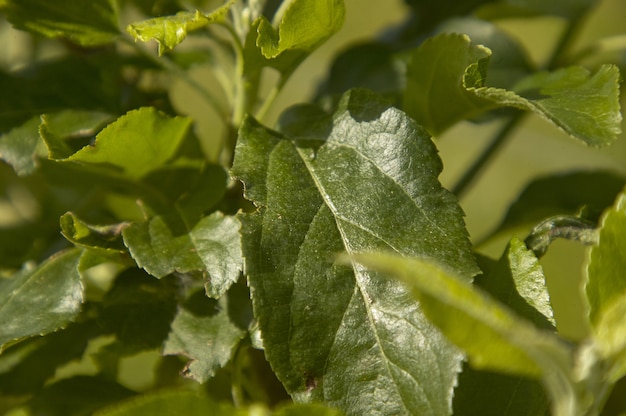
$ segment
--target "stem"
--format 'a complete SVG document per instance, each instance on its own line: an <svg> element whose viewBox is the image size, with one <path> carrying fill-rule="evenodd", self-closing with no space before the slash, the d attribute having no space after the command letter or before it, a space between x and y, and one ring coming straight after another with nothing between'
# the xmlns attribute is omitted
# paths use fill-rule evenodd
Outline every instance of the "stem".
<svg viewBox="0 0 626 416"><path fill-rule="evenodd" d="M578 33L588 13L581 13L581 15L575 17L570 20L566 28L562 34L546 66L546 69L552 70L557 68L565 63L565 57L568 52L572 42Z"/></svg>
<svg viewBox="0 0 626 416"><path fill-rule="evenodd" d="M222 117L228 117L228 114L220 103L211 93L195 80L184 70L170 60L163 57L159 58L151 54L141 47L136 43L125 37L121 37L123 41L134 49L142 56L148 59L159 67L171 73L186 83L205 98L209 105Z"/></svg>
<svg viewBox="0 0 626 416"><path fill-rule="evenodd" d="M510 134L523 118L524 113L519 112L510 119L494 137L489 145L461 178L453 188L452 192L459 198L463 195L481 172L486 165L493 156L502 146L510 136Z"/></svg>

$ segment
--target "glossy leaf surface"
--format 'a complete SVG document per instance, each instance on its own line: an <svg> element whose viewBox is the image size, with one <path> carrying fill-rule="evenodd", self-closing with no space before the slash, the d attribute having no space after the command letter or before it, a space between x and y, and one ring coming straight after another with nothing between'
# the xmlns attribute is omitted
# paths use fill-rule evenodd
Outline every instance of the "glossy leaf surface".
<svg viewBox="0 0 626 416"><path fill-rule="evenodd" d="M207 298L203 291L194 294L178 312L171 326L171 331L164 345L163 355L181 355L188 357L190 361L183 371L184 375L197 381L203 383L213 376L218 369L226 365L230 360L235 348L246 332L235 325L230 319L227 305L223 297L220 302Z"/></svg>
<svg viewBox="0 0 626 416"><path fill-rule="evenodd" d="M488 86L487 68L492 52L483 46L472 44L468 36L455 34L444 34L429 39L413 52L408 69L405 102L406 111L431 132L438 134L460 120L474 117L482 112L499 107L512 107L534 112L558 126L570 135L590 145L601 146L610 144L620 132L621 117L619 99L619 70L613 65L602 66L594 75L584 68L576 66L560 69L550 73L544 72L537 73L523 79L509 90Z"/></svg>
<svg viewBox="0 0 626 416"><path fill-rule="evenodd" d="M222 21L229 9L236 0L230 0L219 8L208 14L204 14L197 10L194 12L182 11L173 16L167 16L154 18L131 24L127 27L127 31L137 40L147 42L154 39L159 45L159 55L160 55L172 49L180 43L186 38L189 31L201 29L211 23Z"/></svg>
<svg viewBox="0 0 626 416"><path fill-rule="evenodd" d="M123 231L124 241L138 265L154 276L160 278L176 271L181 273L198 272L205 276L207 295L218 298L238 279L242 265L241 243L239 233L239 222L234 218L217 212L202 219L190 229L180 223L181 219L176 216L157 216L147 222L134 224Z"/></svg>
<svg viewBox="0 0 626 416"><path fill-rule="evenodd" d="M0 281L0 320L4 323L0 327L0 350L9 342L36 335L41 335L61 329L77 316L80 311L83 300L83 288L78 269L78 262L82 251L74 249L56 255L36 268L25 269L10 279Z"/></svg>
<svg viewBox="0 0 626 416"><path fill-rule="evenodd" d="M17 28L53 38L61 37L84 46L95 46L107 44L113 42L120 34L118 27L117 5L114 0L102 0L84 1L62 0L52 3L45 0L6 0L4 10L10 22Z"/></svg>
<svg viewBox="0 0 626 416"><path fill-rule="evenodd" d="M378 275L356 264L349 267L336 264L333 259L337 253L377 249L395 250L403 253L436 257L469 280L477 271L468 243L461 212L453 196L436 180L442 165L426 132L400 111L389 106L370 92L355 90L346 94L333 118L309 107L293 110L282 118L281 127L284 135L270 130L248 117L240 132L232 173L244 182L246 196L258 206L258 212L242 216L245 262L256 315L259 320L266 354L277 375L297 401L322 400L351 414L449 414L451 393L462 358L424 318L417 304L397 282L380 279Z"/></svg>
<svg viewBox="0 0 626 416"><path fill-rule="evenodd" d="M68 161L99 165L108 165L116 167L132 178L137 179L158 168L172 158L184 138L191 123L190 119L182 117L170 117L151 107L145 107L137 110L133 110L109 125L96 136L95 144L86 146L64 160Z"/></svg>

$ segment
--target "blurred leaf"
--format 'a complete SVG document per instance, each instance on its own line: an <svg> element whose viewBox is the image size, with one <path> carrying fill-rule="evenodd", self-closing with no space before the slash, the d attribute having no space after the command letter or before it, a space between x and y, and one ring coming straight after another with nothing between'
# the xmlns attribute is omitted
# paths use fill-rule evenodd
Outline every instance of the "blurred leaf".
<svg viewBox="0 0 626 416"><path fill-rule="evenodd" d="M607 311L613 309L612 314L623 309L622 303L626 303L626 280L623 273L626 269L626 195L623 191L618 196L613 206L605 212L600 221L600 228L597 245L592 247L589 253L587 268L587 280L586 289L589 302L589 320L596 331L600 323L609 323L613 321L612 316L604 317ZM607 331L618 331L618 328L610 329L602 328Z"/></svg>
<svg viewBox="0 0 626 416"><path fill-rule="evenodd" d="M43 337L35 337L25 340L6 349L0 356L0 393L17 396L29 394L41 389L48 380L53 377L58 368L74 360L78 360L82 357L90 339L100 334L101 328L93 321L87 321L69 324L67 328L47 335Z"/></svg>
<svg viewBox="0 0 626 416"><path fill-rule="evenodd" d="M85 136L90 137L95 135L103 127L114 119L113 115L100 111L80 110L69 109L44 115L41 122L46 125L49 131L60 137L68 139L72 139Z"/></svg>
<svg viewBox="0 0 626 416"><path fill-rule="evenodd" d="M25 123L0 136L0 158L13 167L16 173L21 176L28 175L34 172L37 166L36 158L38 146L40 142L38 130L41 118L37 116L32 118Z"/></svg>
<svg viewBox="0 0 626 416"><path fill-rule="evenodd" d="M54 3L44 0L6 0L3 11L9 20L16 28L53 38L62 37L84 46L98 46L114 42L120 34L118 27L118 22L117 6L114 0L93 0L87 1L59 0Z"/></svg>
<svg viewBox="0 0 626 416"><path fill-rule="evenodd" d="M275 416L341 416L343 413L335 409L332 409L321 404L291 404L278 408L275 412L271 413Z"/></svg>
<svg viewBox="0 0 626 416"><path fill-rule="evenodd" d="M623 319L626 313L626 293L622 293L621 296L617 297L614 301L604 307L603 311L595 326L594 339L602 357L610 363L610 367L608 378L610 383L615 383L623 377L626 373L626 324Z"/></svg>
<svg viewBox="0 0 626 416"><path fill-rule="evenodd" d="M240 225L235 218L217 212L209 216L203 218L189 230L176 216L159 216L152 218L149 222L133 224L123 231L124 241L138 265L154 276L160 278L175 272L183 273L200 272L205 277L207 294L218 299L238 278L243 264L239 231Z"/></svg>
<svg viewBox="0 0 626 416"><path fill-rule="evenodd" d="M513 238L498 262L485 276L477 279L476 284L494 297L502 302L518 315L527 319L537 326L547 329L554 329L555 322L543 270L535 254L527 248L525 244L517 238Z"/></svg>
<svg viewBox="0 0 626 416"><path fill-rule="evenodd" d="M61 160L91 164L106 164L119 168L131 178L138 179L161 166L173 157L180 144L186 135L192 120L182 117L170 117L151 107L144 107L137 110L132 110L109 125L98 134L94 144L86 146L67 158Z"/></svg>
<svg viewBox="0 0 626 416"><path fill-rule="evenodd" d="M184 375L202 384L215 375L216 370L223 367L229 362L236 347L246 332L238 327L230 320L225 297L218 301L207 298L203 291L196 291L179 310L171 326L171 331L164 345L163 350L163 355L183 355L189 358L189 362L183 371Z"/></svg>
<svg viewBox="0 0 626 416"><path fill-rule="evenodd" d="M491 54L491 50L479 45L474 45L466 35L444 34L429 39L413 52L407 72L407 88L405 94L405 110L430 131L438 134L460 120L474 117L482 112L499 107L512 107L534 112L558 126L571 136L593 146L604 146L614 141L620 132L621 117L619 99L619 70L613 65L604 65L593 75L581 67L570 67L551 72L539 72L523 79L510 90L485 86L488 65Z"/></svg>
<svg viewBox="0 0 626 416"><path fill-rule="evenodd" d="M246 197L257 205L258 212L241 216L246 271L267 357L278 377L297 402L319 400L352 414L399 414L407 412L426 414L446 414L450 412L451 393L462 358L423 317L417 304L397 282L379 279L377 275L357 265L346 267L333 263L335 254L345 250L352 252L369 249L394 249L404 253L436 257L469 280L477 271L464 228L461 212L453 196L440 185L437 178L442 166L434 147L425 131L403 113L385 103L378 96L363 90L355 90L346 94L334 116L317 114L314 123L306 117L314 111L309 107L291 112L288 120L282 119L283 135L267 129L251 118L246 119L240 131L232 174L244 182Z"/></svg>
<svg viewBox="0 0 626 416"><path fill-rule="evenodd" d="M580 410L571 369L573 365L573 355L570 347L553 333L536 328L510 311L496 300L470 284L455 273L442 268L429 260L401 257L395 254L372 253L355 255L351 258L366 266L385 273L403 282L410 287L427 317L454 343L467 353L470 364L476 368L541 379L549 394L552 405L552 414L559 415L577 414Z"/></svg>
<svg viewBox="0 0 626 416"><path fill-rule="evenodd" d="M49 385L35 395L33 399L28 403L34 414L44 414L48 416L84 416L91 415L96 410L105 406L128 398L136 394L134 392L113 381L91 376L75 376L68 379L63 379Z"/></svg>
<svg viewBox="0 0 626 416"><path fill-rule="evenodd" d="M554 0L550 1L536 0L505 0L498 2L493 2L489 3L477 11L478 16L489 19L497 19L546 15L554 15L569 19L575 19L580 17L599 2L596 0Z"/></svg>
<svg viewBox="0 0 626 416"><path fill-rule="evenodd" d="M197 30L206 26L211 23L223 21L227 12L236 0L227 0L229 1L209 14L204 14L197 10L194 12L182 11L173 16L157 17L128 25L127 30L135 39L143 42L147 42L153 40L157 41L159 47L158 51L160 55L172 49L179 44L186 38L188 31Z"/></svg>
<svg viewBox="0 0 626 416"><path fill-rule="evenodd" d="M7 343L31 336L41 335L58 330L64 327L77 316L80 311L83 300L83 288L80 276L78 272L78 263L81 253L77 248L58 253L36 268L29 267L24 269L11 278L0 280L0 321L4 323L0 328L0 353Z"/></svg>
<svg viewBox="0 0 626 416"><path fill-rule="evenodd" d="M569 214L573 215L585 207L585 217L595 222L600 214L613 203L617 194L626 186L626 178L613 172L595 171L582 171L556 175L552 175L536 179L526 186L517 199L509 208L505 217L497 227L493 234L509 231L515 227L535 225L540 221L551 216Z"/></svg>
<svg viewBox="0 0 626 416"><path fill-rule="evenodd" d="M176 311L176 295L174 283L167 279L157 280L138 269L132 268L123 272L117 277L113 286L104 299L100 322L106 330L115 333L122 348L126 349L129 355L141 350L160 347L166 338Z"/></svg>
<svg viewBox="0 0 626 416"><path fill-rule="evenodd" d="M454 416L536 416L549 414L549 402L539 381L519 376L515 376L476 370L466 364L459 376L459 384L454 390L453 412Z"/></svg>
<svg viewBox="0 0 626 416"><path fill-rule="evenodd" d="M242 416L248 414L242 410L237 410L229 404L219 404L210 399L206 396L195 392L184 390L163 390L136 397L114 405L110 406L95 413L94 416L153 416L192 415L233 416Z"/></svg>

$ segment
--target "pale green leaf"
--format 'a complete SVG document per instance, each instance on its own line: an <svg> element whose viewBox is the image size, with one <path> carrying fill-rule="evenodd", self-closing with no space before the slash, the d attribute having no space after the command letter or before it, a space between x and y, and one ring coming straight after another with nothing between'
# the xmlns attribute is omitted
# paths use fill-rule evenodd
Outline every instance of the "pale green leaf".
<svg viewBox="0 0 626 416"><path fill-rule="evenodd" d="M0 135L0 158L13 167L16 173L21 176L27 175L33 173L37 166L37 149L40 142L38 130L40 122L39 116L32 118L20 126L14 128L6 133Z"/></svg>
<svg viewBox="0 0 626 416"><path fill-rule="evenodd" d="M174 272L186 273L198 272L204 276L208 296L218 298L238 279L242 266L241 246L238 221L233 217L217 212L200 220L190 229L182 223L179 216L157 216L146 222L133 224L123 231L124 242L138 265L155 277L161 278Z"/></svg>
<svg viewBox="0 0 626 416"><path fill-rule="evenodd" d="M116 2L112 0L91 0L87 1L65 0L59 0L52 2L45 0L7 0L3 10L9 20L16 28L53 38L64 38L84 46L97 46L114 42L120 34L118 27L118 12Z"/></svg>
<svg viewBox="0 0 626 416"><path fill-rule="evenodd" d="M258 28L257 44L265 58L272 59L287 51L298 51L306 54L310 53L341 28L345 18L345 6L342 0L294 0L289 3L276 30L268 20L262 17Z"/></svg>
<svg viewBox="0 0 626 416"><path fill-rule="evenodd" d="M69 157L61 160L73 162L102 165L108 165L118 168L133 179L138 179L162 166L172 158L186 135L191 123L189 118L168 116L151 107L145 107L137 110L132 110L103 129L96 137L95 143L84 147Z"/></svg>
<svg viewBox="0 0 626 416"><path fill-rule="evenodd" d="M321 404L313 403L315 404L302 404L296 403L294 404L289 404L279 408L272 414L275 416L340 416L343 414L339 411L325 406Z"/></svg>
<svg viewBox="0 0 626 416"><path fill-rule="evenodd" d="M594 329L594 339L602 357L608 361L612 367L609 372L610 382L615 383L626 374L626 323L624 319L626 315L626 293L622 293L621 296L617 297L613 302L605 306L602 313L597 322Z"/></svg>
<svg viewBox="0 0 626 416"><path fill-rule="evenodd" d="M556 324L554 318L543 270L535 254L526 247L525 243L514 237L508 245L500 260L492 271L478 281L479 285L494 297L500 300L521 317L528 319L536 325L551 330Z"/></svg>
<svg viewBox="0 0 626 416"><path fill-rule="evenodd" d="M570 135L590 145L601 146L610 144L620 132L621 117L619 99L619 70L614 65L604 65L594 74L579 66L565 68L552 72L539 72L523 79L513 87L511 91L488 86L487 68L491 54L490 50L480 45L474 45L466 35L444 34L429 39L413 52L407 72L407 88L405 94L405 110L430 131L438 134L460 120L471 118L488 110L501 107L512 107L533 112L550 121Z"/></svg>
<svg viewBox="0 0 626 416"><path fill-rule="evenodd" d="M64 327L76 317L80 311L83 300L83 288L78 268L81 251L74 249L57 254L36 268L26 268L10 279L0 280L0 320L2 324L0 328L0 352L7 343L31 336L42 335L58 330Z"/></svg>
<svg viewBox="0 0 626 416"><path fill-rule="evenodd" d="M158 17L131 24L127 27L127 31L137 40L144 42L155 40L159 46L159 55L160 55L172 49L183 41L186 37L188 32L200 29L212 23L223 21L227 12L236 0L227 0L229 1L209 14L204 14L197 10L194 12L182 11L172 16Z"/></svg>
<svg viewBox="0 0 626 416"><path fill-rule="evenodd" d="M241 216L246 271L267 357L280 380L298 402L320 400L349 414L406 414L441 415L450 413L451 393L462 358L425 319L417 304L397 282L382 279L376 274L358 265L347 267L335 263L333 259L337 252L384 249L436 257L469 280L477 271L462 220L462 213L453 196L440 185L437 179L441 166L436 150L425 131L403 113L387 104L374 94L361 90L355 90L346 94L334 116L306 108L289 112L281 121L283 134L269 130L248 117L241 129L232 173L244 182L246 196L258 206L258 212Z"/></svg>
<svg viewBox="0 0 626 416"><path fill-rule="evenodd" d="M620 348L612 346L624 342L616 340L622 336L621 326L613 328L609 326L615 323L616 313L624 309L624 302L626 302L626 280L624 275L626 268L626 193L622 192L618 196L614 205L604 213L600 221L600 227L597 245L593 246L590 250L588 259L586 291L590 309L590 322L599 335L605 347L613 351ZM609 332L615 332L615 335L607 336Z"/></svg>
<svg viewBox="0 0 626 416"><path fill-rule="evenodd" d="M234 324L229 317L228 308L226 297L222 297L219 302L208 298L202 290L192 295L179 310L171 326L171 330L164 346L163 355L182 355L190 359L183 372L185 376L202 383L214 376L216 371L224 366L229 362L236 347L246 332Z"/></svg>

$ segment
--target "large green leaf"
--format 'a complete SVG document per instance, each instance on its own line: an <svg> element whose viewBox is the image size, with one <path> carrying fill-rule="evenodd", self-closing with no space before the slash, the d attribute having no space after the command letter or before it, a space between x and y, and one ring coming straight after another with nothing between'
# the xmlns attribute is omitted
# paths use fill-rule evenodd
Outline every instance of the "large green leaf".
<svg viewBox="0 0 626 416"><path fill-rule="evenodd" d="M197 10L194 12L182 11L173 16L167 16L154 18L131 24L127 27L127 31L137 40L145 42L152 40L156 40L159 46L158 51L160 55L172 49L185 39L189 31L197 30L203 28L211 23L223 21L228 10L236 0L227 0L229 1L209 14L204 14Z"/></svg>
<svg viewBox="0 0 626 416"><path fill-rule="evenodd" d="M337 252L384 249L437 258L468 280L477 272L462 219L462 213L453 196L440 185L437 179L441 166L436 150L425 131L403 113L387 104L370 92L355 90L346 94L333 118L309 107L293 110L282 118L282 134L269 130L250 118L246 119L241 129L232 173L244 182L246 196L258 206L258 212L242 216L245 265L266 354L278 377L297 401L321 400L350 414L449 414L452 388L459 370L461 357L424 318L417 304L397 282L382 279L376 274L356 264L351 267L336 264L333 259Z"/></svg>
<svg viewBox="0 0 626 416"><path fill-rule="evenodd" d="M164 345L163 355L175 355L180 354L188 357L190 361L183 371L184 375L202 383L213 377L218 369L224 367L230 360L234 350L246 332L234 324L229 317L228 308L225 296L218 301L207 298L203 291L198 291L188 299L178 312L171 326L171 331Z"/></svg>
<svg viewBox="0 0 626 416"><path fill-rule="evenodd" d="M53 3L45 0L6 0L3 10L10 22L17 28L53 38L62 37L84 46L96 46L111 43L119 36L117 6L115 0L92 0L88 1L58 0Z"/></svg>
<svg viewBox="0 0 626 416"><path fill-rule="evenodd" d="M132 110L109 125L98 134L94 144L86 146L67 158L60 159L66 161L99 165L103 164L113 166L121 170L131 178L138 179L161 166L172 158L186 135L191 123L190 118L178 117L170 117L151 107L144 107L137 110Z"/></svg>
<svg viewBox="0 0 626 416"><path fill-rule="evenodd" d="M473 44L467 35L444 34L429 39L413 52L407 72L407 86L404 100L406 112L434 134L438 134L459 120L471 118L487 110L502 107L512 107L533 112L550 121L572 136L590 145L601 146L610 144L620 132L621 117L619 99L619 70L614 65L604 65L594 74L579 66L565 68L552 72L539 72L523 79L509 90L486 86L488 64L492 52L483 46Z"/></svg>
<svg viewBox="0 0 626 416"><path fill-rule="evenodd" d="M372 253L353 256L355 260L364 265L381 271L400 280L409 286L427 317L454 343L467 353L470 363L478 369L484 369L541 379L552 400L553 414L558 415L578 414L578 404L574 384L574 377L571 371L573 364L573 354L569 346L553 333L538 329L516 315L493 298L450 271L428 260L402 257L395 254Z"/></svg>
<svg viewBox="0 0 626 416"><path fill-rule="evenodd" d="M207 294L218 299L238 278L243 264L238 220L218 212L203 218L190 228L185 225L177 215L157 216L146 222L133 224L123 231L124 242L138 265L154 276L160 278L174 272L186 273L198 272L205 277Z"/></svg>
<svg viewBox="0 0 626 416"><path fill-rule="evenodd" d="M590 312L590 318L598 348L604 358L608 360L612 366L610 377L613 383L626 374L626 341L624 337L626 326L623 319L626 307L626 193L622 192L618 196L614 205L601 217L598 243L591 248L588 259L586 290Z"/></svg>
<svg viewBox="0 0 626 416"><path fill-rule="evenodd" d="M78 263L81 254L80 250L74 249L57 254L36 268L26 268L10 279L0 280L0 319L3 323L0 327L0 353L7 343L31 336L42 335L58 330L64 327L76 317L80 311L83 300L83 288L78 269Z"/></svg>

